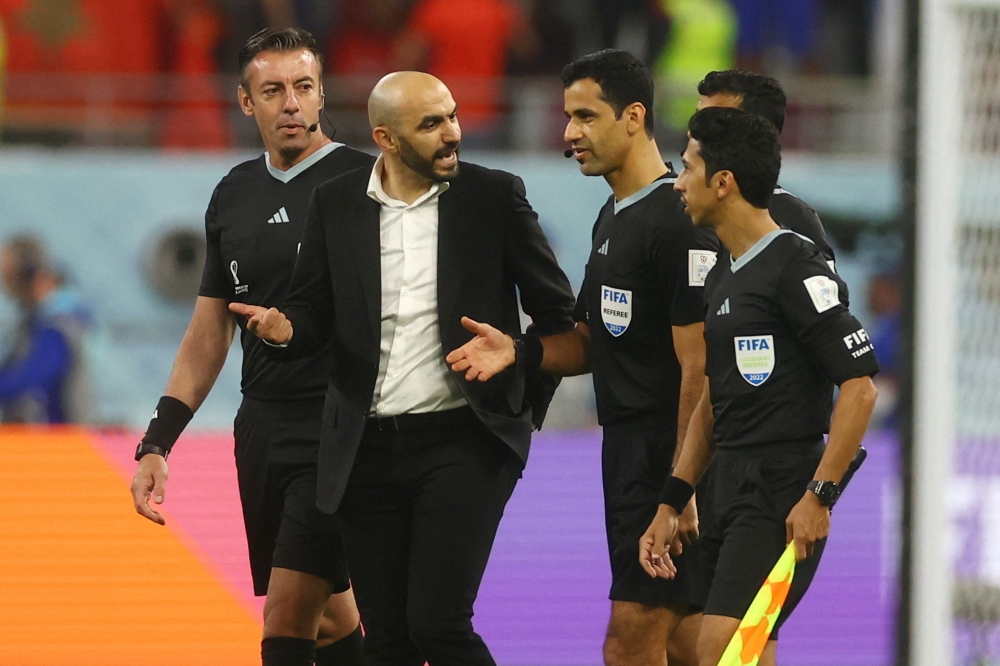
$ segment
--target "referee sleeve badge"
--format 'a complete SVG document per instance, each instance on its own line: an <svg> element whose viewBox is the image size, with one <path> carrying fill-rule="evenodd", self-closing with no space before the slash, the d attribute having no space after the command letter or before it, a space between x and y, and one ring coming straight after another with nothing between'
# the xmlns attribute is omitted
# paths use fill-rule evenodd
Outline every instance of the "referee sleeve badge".
<svg viewBox="0 0 1000 666"><path fill-rule="evenodd" d="M834 307L840 303L839 296L839 286L836 281L821 275L807 278L803 282L815 308L818 313L824 312Z"/></svg>
<svg viewBox="0 0 1000 666"><path fill-rule="evenodd" d="M704 287L708 273L715 265L717 261L717 253L712 251L702 250L689 250L689 286L696 287Z"/></svg>

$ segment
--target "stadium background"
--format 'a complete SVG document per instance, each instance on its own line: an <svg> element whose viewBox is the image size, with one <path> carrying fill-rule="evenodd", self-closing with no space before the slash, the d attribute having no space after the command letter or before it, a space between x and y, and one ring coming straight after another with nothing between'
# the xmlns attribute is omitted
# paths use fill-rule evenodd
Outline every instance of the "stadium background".
<svg viewBox="0 0 1000 666"><path fill-rule="evenodd" d="M579 285L593 217L610 192L601 179L584 179L573 162L563 159L560 66L574 56L613 44L643 56L658 73L658 137L667 160L681 147L680 124L695 102L691 90L705 72L738 65L773 74L790 94L781 185L815 206L828 228L859 319L880 336L879 354L890 366L880 379L880 412L865 444L872 455L838 508L825 563L811 592L784 633L778 657L785 666L874 666L896 662L896 618L899 593L901 467L896 407L902 271L908 229L901 145L905 140L901 68L905 65L904 0L565 1L452 0L453 20L491 29L479 73L433 57L450 37L428 30L418 18L443 3L431 1L73 0L0 0L4 46L0 53L0 240L27 231L41 236L66 278L92 306L98 325L88 347L97 411L95 424L52 430L0 428L0 664L256 663L261 601L251 598L231 454L231 422L239 402L238 347L171 459L165 530L136 517L127 497L135 442L161 392L189 315L201 266L203 213L214 184L236 163L260 153L255 127L235 107L234 47L257 27L281 17L325 35L327 106L339 139L368 148L363 101L380 72L401 63L440 72L468 113L464 159L518 172L567 273ZM598 663L608 609L598 445L589 379L565 381L505 517L477 608L477 625L503 666L592 665ZM1000 506L1000 455L962 456L949 494L954 529L947 539L951 560L964 581L956 608L956 663L986 663L997 651L993 629L1000 616ZM14 325L16 313L9 301L0 301L0 333ZM995 301L985 297L967 306L995 317Z"/></svg>

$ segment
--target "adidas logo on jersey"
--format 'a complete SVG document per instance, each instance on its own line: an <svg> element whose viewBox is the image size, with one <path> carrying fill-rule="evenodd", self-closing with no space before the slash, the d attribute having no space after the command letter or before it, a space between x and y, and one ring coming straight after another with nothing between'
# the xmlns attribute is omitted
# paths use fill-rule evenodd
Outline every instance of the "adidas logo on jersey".
<svg viewBox="0 0 1000 666"><path fill-rule="evenodd" d="M726 298L722 305L717 312L717 316L726 315L730 313L730 307L729 298Z"/></svg>
<svg viewBox="0 0 1000 666"><path fill-rule="evenodd" d="M598 248L597 253L607 256L608 252L610 239L606 239L604 243Z"/></svg>
<svg viewBox="0 0 1000 666"><path fill-rule="evenodd" d="M286 211L284 207L281 207L279 211L272 216L268 221L269 224L275 224L288 223L289 219Z"/></svg>

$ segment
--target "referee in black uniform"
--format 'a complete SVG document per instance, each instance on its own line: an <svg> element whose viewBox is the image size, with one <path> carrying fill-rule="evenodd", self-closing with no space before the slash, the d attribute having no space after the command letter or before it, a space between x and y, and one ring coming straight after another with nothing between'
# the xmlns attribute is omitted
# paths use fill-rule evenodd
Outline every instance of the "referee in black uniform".
<svg viewBox="0 0 1000 666"><path fill-rule="evenodd" d="M761 116L773 125L781 135L785 120L786 96L779 83L771 77L741 70L726 70L709 72L698 85L699 99L697 110L709 107L723 107L738 108ZM774 189L768 203L768 211L774 221L783 228L791 230L813 241L832 270L836 270L835 253L827 238L824 226L815 210L805 202L783 188L779 184ZM697 500L699 517L704 522L710 521L713 510L710 494L705 491L712 482L713 468L709 467L698 486L702 489ZM681 635L696 633L701 619L699 614L692 614L685 618L678 630ZM723 262L729 253L723 248ZM777 632L771 635L771 641L777 640Z"/></svg>
<svg viewBox="0 0 1000 666"><path fill-rule="evenodd" d="M653 136L653 81L647 69L636 57L622 50L606 50L580 58L563 69L565 111L569 119L564 135L585 176L603 176L614 191L600 212L592 233L592 248L578 300L573 331L543 339L541 370L562 376L593 372L599 422L603 427L602 464L606 530L612 576L611 614L604 647L604 662L610 666L657 666L664 664L669 647L671 665L680 666L693 660L696 625L684 636L676 631L681 619L699 609L705 600L693 568L696 546L677 559L678 575L674 581L651 579L637 563L638 541L656 512L659 494L672 466L677 448L704 386L704 281L717 256L720 244L712 231L692 226L673 187L677 176L663 160ZM499 372L503 354L487 355L488 337L499 333L485 327L479 338L449 358L456 370ZM683 546L697 535L697 514L692 501L682 532ZM504 350L503 339L496 339L497 349Z"/></svg>
<svg viewBox="0 0 1000 666"><path fill-rule="evenodd" d="M361 632L335 519L316 508L317 458L324 393L332 362L331 350L291 364L276 363L264 355L261 342L226 307L233 300L278 305L286 295L313 187L343 173L372 165L374 158L328 139L318 127L323 103L321 59L314 38L305 30L265 30L254 35L241 50L239 99L243 112L256 119L267 153L235 167L216 187L206 214L207 256L201 288L189 328L182 342L165 391L135 456L139 462L131 489L137 512L162 525L163 517L148 506L151 494L156 504L163 502L169 450L211 389L223 365L237 325L241 325L243 401L235 421L235 454L255 595L266 595L262 655L264 666L350 665L361 664Z"/></svg>
<svg viewBox="0 0 1000 666"><path fill-rule="evenodd" d="M784 126L786 103L786 95L778 82L771 77L741 70L727 70L709 72L698 85L699 99L697 110L709 107L724 107L737 108L759 115L771 123L781 135ZM783 228L789 229L812 240L832 269L835 270L835 253L828 240L821 220L814 208L777 184L768 203L768 209L773 221Z"/></svg>
<svg viewBox="0 0 1000 666"><path fill-rule="evenodd" d="M838 485L863 437L877 394L871 378L880 369L866 331L848 310L845 286L813 242L777 225L766 209L780 170L780 145L774 128L759 116L731 108L706 108L691 118L683 171L675 185L696 225L713 228L733 257L710 272L706 284L707 390L693 415L675 474L665 484L659 509L649 530L650 544L641 548L640 561L652 576L673 576L666 548L677 528L677 519L714 454L716 468L708 490L715 509L703 528L699 546L703 573L711 582L698 642L699 664L715 666L754 596L788 542L795 540L799 565L778 623L779 628L803 595L819 563L814 548L829 534L829 508L839 495ZM775 642L769 642L760 664L775 664ZM836 407L832 408L834 385L841 387Z"/></svg>

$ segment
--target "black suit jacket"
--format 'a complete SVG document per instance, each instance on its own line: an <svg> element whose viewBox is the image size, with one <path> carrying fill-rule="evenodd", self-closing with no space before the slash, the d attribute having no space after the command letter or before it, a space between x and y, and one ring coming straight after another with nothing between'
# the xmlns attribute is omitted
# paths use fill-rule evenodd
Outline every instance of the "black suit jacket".
<svg viewBox="0 0 1000 666"><path fill-rule="evenodd" d="M360 169L333 179L314 191L288 296L282 310L292 323L293 336L287 348L271 351L281 359L314 354L332 338L335 362L327 393L319 456L318 506L328 512L335 511L343 495L371 404L378 372L381 318L380 204L366 195L371 169ZM462 162L459 174L439 197L438 265L438 314L443 356L474 337L460 324L462 315L490 324L510 334L520 333L518 290L523 310L532 318L531 334L550 335L573 328L574 295L527 201L522 180L511 174ZM487 382L467 382L462 375L455 376L466 399L481 421L525 462L528 454L532 425L539 426L557 382L539 373L529 377L516 365Z"/></svg>

